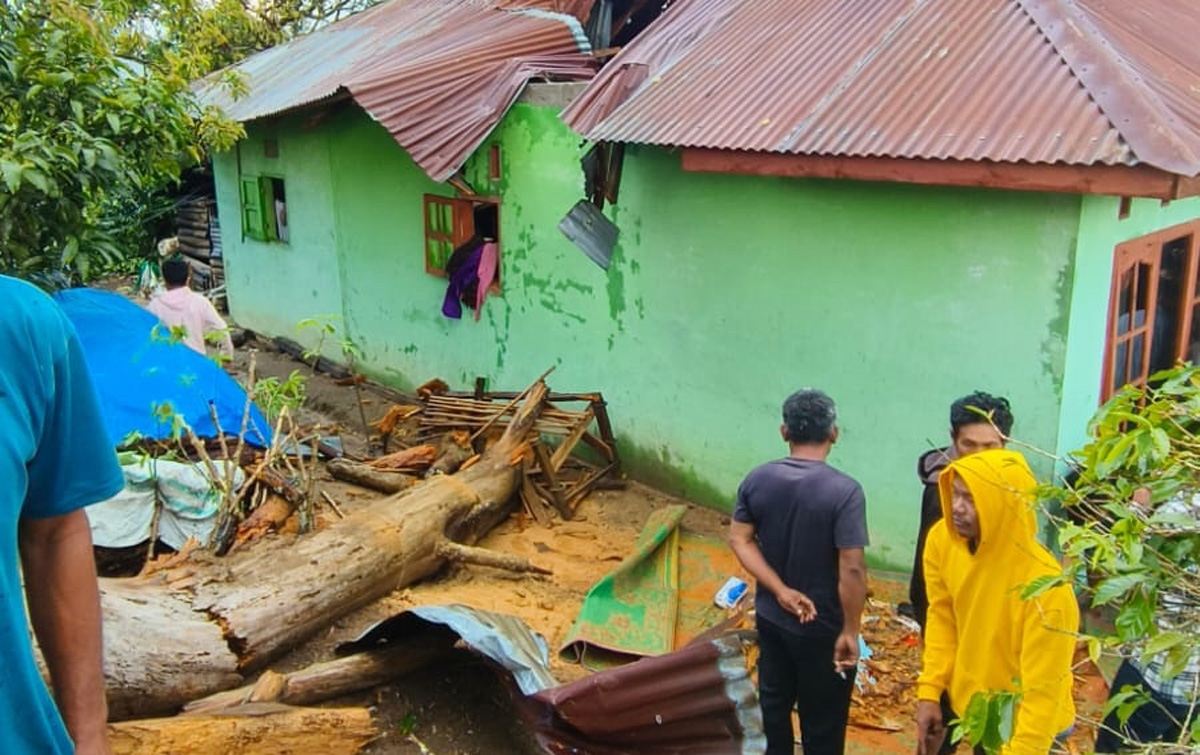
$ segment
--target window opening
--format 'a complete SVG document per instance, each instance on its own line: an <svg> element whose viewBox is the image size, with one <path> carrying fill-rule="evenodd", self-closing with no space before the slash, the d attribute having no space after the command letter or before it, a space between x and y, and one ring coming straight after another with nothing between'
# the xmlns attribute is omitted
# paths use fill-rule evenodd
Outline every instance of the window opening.
<svg viewBox="0 0 1200 755"><path fill-rule="evenodd" d="M450 198L433 195L425 195L425 268L428 273L443 277L447 276L447 268L456 253L462 256L481 244L490 241L500 244L499 202L483 199ZM500 292L500 268L499 263L489 291Z"/></svg>
<svg viewBox="0 0 1200 755"><path fill-rule="evenodd" d="M1144 385L1152 374L1171 368L1179 361L1200 362L1200 221L1120 244L1116 249L1111 293L1109 333L1104 373L1103 395L1106 399L1126 384Z"/></svg>
<svg viewBox="0 0 1200 755"><path fill-rule="evenodd" d="M285 184L284 179L276 177L258 176L242 176L241 182L242 231L244 236L261 241L275 241L287 243L290 237Z"/></svg>

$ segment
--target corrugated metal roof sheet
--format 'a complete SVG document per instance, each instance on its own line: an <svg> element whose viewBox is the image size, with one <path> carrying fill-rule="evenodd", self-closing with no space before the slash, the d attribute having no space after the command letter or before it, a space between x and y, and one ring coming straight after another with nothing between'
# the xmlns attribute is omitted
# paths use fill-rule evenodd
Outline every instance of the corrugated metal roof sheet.
<svg viewBox="0 0 1200 755"><path fill-rule="evenodd" d="M1147 164L1181 175L1200 175L1200 47L1189 42L1200 35L1200 15L1184 0L862 0L677 0L652 26L614 58L563 116L567 123L590 139L808 155L1073 164Z"/></svg>
<svg viewBox="0 0 1200 755"><path fill-rule="evenodd" d="M751 635L733 632L708 640L695 642L680 650L601 672L571 683L536 693L531 700L547 707L533 722L536 736L544 751L552 753L587 753L591 755L675 755L682 752L699 755L747 755L765 752L765 738L757 692L748 672L745 643Z"/></svg>
<svg viewBox="0 0 1200 755"><path fill-rule="evenodd" d="M457 604L411 608L375 624L358 637L335 648L339 656L401 644L432 631L450 630L474 651L491 661L515 686L514 703L544 752L557 754L584 753L591 755L674 755L685 752L700 755L753 755L765 752L765 738L757 692L748 670L747 651L756 635L747 631L722 631L724 627L715 627L682 649L590 675L578 681L559 686L550 671L546 641L518 618Z"/></svg>
<svg viewBox="0 0 1200 755"><path fill-rule="evenodd" d="M500 120L529 80L537 78L588 79L594 72L587 39L577 18L553 9L582 7L582 0L391 0L328 27L253 56L233 67L250 89L246 96L234 99L221 83L221 74L212 75L197 87L202 102L219 106L231 118L243 122L273 115L347 92L374 118L380 122L433 180L445 180L456 171Z"/></svg>

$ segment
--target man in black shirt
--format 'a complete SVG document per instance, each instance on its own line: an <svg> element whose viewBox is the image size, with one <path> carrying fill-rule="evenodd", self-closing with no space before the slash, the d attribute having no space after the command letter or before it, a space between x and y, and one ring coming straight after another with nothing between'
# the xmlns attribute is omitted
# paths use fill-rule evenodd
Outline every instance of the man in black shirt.
<svg viewBox="0 0 1200 755"><path fill-rule="evenodd" d="M954 401L950 409L950 428L951 446L927 451L918 459L918 475L923 485L923 490L919 530L909 591L914 618L924 629L928 608L928 601L924 576L923 554L928 531L943 517L938 488L938 476L951 461L980 451L1004 448L1015 419L1007 399L978 391Z"/></svg>
<svg viewBox="0 0 1200 755"><path fill-rule="evenodd" d="M740 561L757 581L755 604L760 647L759 688L768 755L792 755L795 748L791 712L794 706L799 715L803 748L806 755L842 755L859 651L859 626L866 595L864 548L868 543L863 490L855 480L825 463L838 434L834 401L820 391L803 389L784 402L781 434L790 447L790 456L763 465L750 472L739 489L728 541Z"/></svg>

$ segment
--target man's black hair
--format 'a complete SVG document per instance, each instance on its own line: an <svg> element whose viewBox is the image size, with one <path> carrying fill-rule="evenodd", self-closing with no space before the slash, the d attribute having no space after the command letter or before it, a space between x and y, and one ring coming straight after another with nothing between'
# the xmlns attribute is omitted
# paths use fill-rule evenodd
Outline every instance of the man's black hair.
<svg viewBox="0 0 1200 755"><path fill-rule="evenodd" d="M188 263L180 256L176 256L164 260L161 265L161 270L164 281L168 286L175 287L180 287L187 284L190 267Z"/></svg>
<svg viewBox="0 0 1200 755"><path fill-rule="evenodd" d="M1008 400L1002 397L997 397L982 391L978 391L953 402L950 411L951 434L956 436L961 427L973 424L994 424L1003 436L1009 437L1014 422L1014 418Z"/></svg>
<svg viewBox="0 0 1200 755"><path fill-rule="evenodd" d="M836 420L836 408L832 399L822 391L811 389L805 389L792 394L786 399L783 405L782 413L788 441L795 444L823 443L831 438Z"/></svg>

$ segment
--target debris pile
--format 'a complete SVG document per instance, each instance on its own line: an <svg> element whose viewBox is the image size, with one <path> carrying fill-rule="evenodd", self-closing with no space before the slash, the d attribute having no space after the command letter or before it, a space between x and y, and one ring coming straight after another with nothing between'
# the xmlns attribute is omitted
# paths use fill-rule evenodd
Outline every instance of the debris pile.
<svg viewBox="0 0 1200 755"><path fill-rule="evenodd" d="M889 731L900 731L910 728L916 705L916 681L920 667L920 627L914 620L894 613L892 606L870 599L862 624L862 637L871 654L861 663L850 712L850 724L862 728Z"/></svg>
<svg viewBox="0 0 1200 755"><path fill-rule="evenodd" d="M418 404L394 404L376 424L382 449L399 448L380 457L359 461L341 458L327 467L335 478L390 493L405 489L420 479L468 468L508 427L525 392L486 392L479 383L475 392L451 392L441 380L432 380L418 389ZM544 526L556 515L570 521L579 502L595 487L618 484L619 460L605 402L601 393L548 393L545 407L534 426L530 457L523 460L523 477L519 491L525 514ZM575 453L580 443L587 447L591 461Z"/></svg>

